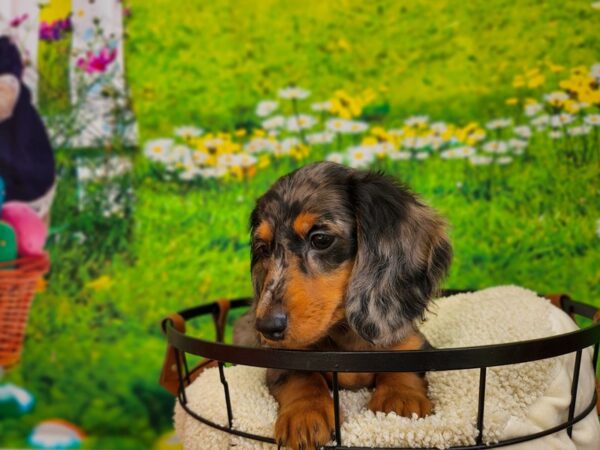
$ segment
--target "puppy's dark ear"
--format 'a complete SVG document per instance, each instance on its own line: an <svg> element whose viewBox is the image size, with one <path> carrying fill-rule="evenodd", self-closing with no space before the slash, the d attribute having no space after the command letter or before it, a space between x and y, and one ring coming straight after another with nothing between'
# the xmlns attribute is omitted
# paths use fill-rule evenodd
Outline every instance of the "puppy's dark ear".
<svg viewBox="0 0 600 450"><path fill-rule="evenodd" d="M357 254L346 297L346 317L351 327L366 340L378 345L388 345L398 342L411 332L413 321L423 315L429 301L436 292L438 285L447 272L452 256L452 249L445 233L445 223L432 209L423 204L407 189L382 174L367 172L357 172L350 177L349 192L356 216Z"/></svg>

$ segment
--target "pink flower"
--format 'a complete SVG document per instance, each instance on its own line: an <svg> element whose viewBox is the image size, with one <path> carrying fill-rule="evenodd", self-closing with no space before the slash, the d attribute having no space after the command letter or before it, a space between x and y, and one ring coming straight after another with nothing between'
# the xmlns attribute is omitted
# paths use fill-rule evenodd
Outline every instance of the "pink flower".
<svg viewBox="0 0 600 450"><path fill-rule="evenodd" d="M90 51L86 53L85 57L82 57L77 60L77 67L89 74L105 72L108 66L115 61L117 54L117 48L110 49L106 47L96 54Z"/></svg>
<svg viewBox="0 0 600 450"><path fill-rule="evenodd" d="M24 22L28 19L29 15L26 13L20 16L17 16L10 21L10 26L14 28L18 27Z"/></svg>

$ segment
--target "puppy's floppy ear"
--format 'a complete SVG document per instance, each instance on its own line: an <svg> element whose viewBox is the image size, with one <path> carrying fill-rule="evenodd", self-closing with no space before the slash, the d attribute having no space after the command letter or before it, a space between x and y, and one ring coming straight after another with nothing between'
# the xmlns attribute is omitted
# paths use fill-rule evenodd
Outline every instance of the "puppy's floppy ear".
<svg viewBox="0 0 600 450"><path fill-rule="evenodd" d="M356 216L357 253L346 296L346 317L351 327L364 339L378 345L390 345L403 339L412 329L413 320L422 316L431 297L435 295L439 283L447 272L452 256L452 250L445 233L445 223L432 209L423 204L407 189L382 174L369 172L356 172L350 177L349 194Z"/></svg>

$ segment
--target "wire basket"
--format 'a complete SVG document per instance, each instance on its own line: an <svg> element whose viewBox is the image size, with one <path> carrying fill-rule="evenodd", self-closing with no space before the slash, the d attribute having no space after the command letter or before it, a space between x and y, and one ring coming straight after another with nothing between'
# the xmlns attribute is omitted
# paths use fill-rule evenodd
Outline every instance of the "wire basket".
<svg viewBox="0 0 600 450"><path fill-rule="evenodd" d="M37 284L42 276L48 271L50 265L48 255L44 255L23 257L13 261L0 263L0 367L8 368L14 365L19 361L22 349L29 310L35 293Z"/></svg>
<svg viewBox="0 0 600 450"><path fill-rule="evenodd" d="M163 319L161 326L168 340L167 352L160 382L168 390L175 395L184 411L190 416L204 424L227 433L262 442L276 444L272 437L258 435L233 428L233 413L224 365L228 363L257 367L331 373L336 445L323 447L328 450L357 449L343 445L340 423L338 372L416 372L479 369L479 382L477 420L478 433L475 445L452 447L448 450L470 450L496 448L534 440L566 429L570 438L575 424L586 417L595 407L600 414L600 402L598 398L599 384L591 401L580 414L575 415L579 377L583 349L594 346L593 367L597 367L600 339L600 310L584 303L578 302L563 294L545 296L574 319L576 315L593 320L592 325L574 332L532 340L474 347L406 351L348 352L324 352L255 348L224 344L224 339L228 310L250 306L250 299L223 300L178 312ZM483 428L487 368L522 363L561 356L569 353L576 353L573 371L573 380L567 421L552 428L535 433L490 444L483 443ZM226 426L220 425L202 416L201 412L192 410L188 405L185 389L206 367L218 367L221 383L224 391L228 422ZM215 326L217 343L185 335L185 321L212 314ZM204 359L191 370L188 366L186 354L201 355ZM446 290L443 296L471 291L457 290ZM404 448L394 447L397 450L409 450ZM392 447L386 447L378 450L388 450Z"/></svg>

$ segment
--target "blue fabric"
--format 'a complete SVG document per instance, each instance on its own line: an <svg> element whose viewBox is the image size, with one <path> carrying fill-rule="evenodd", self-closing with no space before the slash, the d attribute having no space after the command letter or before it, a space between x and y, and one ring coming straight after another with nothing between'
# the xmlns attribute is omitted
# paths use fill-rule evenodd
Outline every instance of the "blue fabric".
<svg viewBox="0 0 600 450"><path fill-rule="evenodd" d="M32 201L44 195L51 187L55 178L55 165L53 151L44 124L31 102L31 94L28 88L20 80L20 93L12 117L0 123L0 177L4 178L5 188L5 200ZM8 38L3 36L0 40L0 75L11 74L20 79L23 71L23 64L17 48Z"/></svg>

